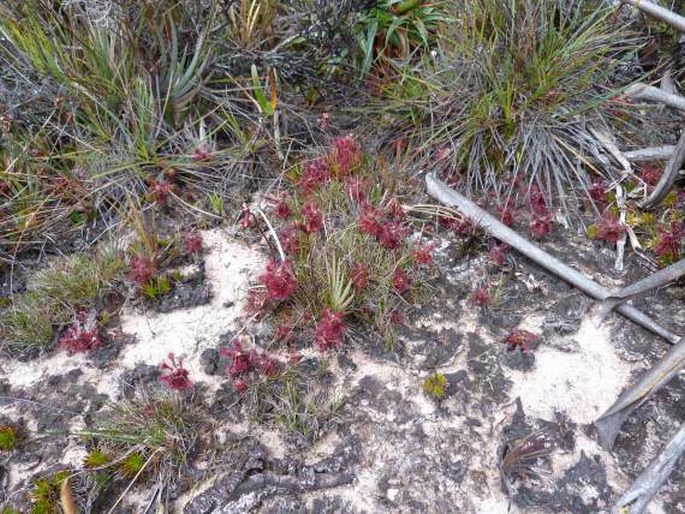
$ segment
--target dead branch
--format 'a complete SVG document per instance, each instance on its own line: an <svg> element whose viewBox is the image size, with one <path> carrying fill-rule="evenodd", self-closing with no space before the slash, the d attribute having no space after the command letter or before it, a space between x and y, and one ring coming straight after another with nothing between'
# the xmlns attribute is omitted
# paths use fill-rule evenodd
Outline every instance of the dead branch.
<svg viewBox="0 0 685 514"><path fill-rule="evenodd" d="M646 200L641 203L641 207L652 207L666 196L673 185L685 160L685 130L683 130L680 137L673 154L669 160L663 173L659 181L650 195Z"/></svg>
<svg viewBox="0 0 685 514"><path fill-rule="evenodd" d="M549 271L571 284L595 299L604 300L612 295L610 291L534 245L466 198L435 177L433 173L426 173L427 193L442 204L459 209L463 215L478 223L481 228ZM646 329L662 337L672 344L680 340L680 336L676 335L660 325L630 304L617 305L617 311L632 321Z"/></svg>
<svg viewBox="0 0 685 514"><path fill-rule="evenodd" d="M685 260L681 260L626 287L606 298L601 305L596 316L598 323L601 323L608 314L618 305L628 300L632 299L675 280L685 275Z"/></svg>
<svg viewBox="0 0 685 514"><path fill-rule="evenodd" d="M621 0L622 2L633 6L673 27L681 32L685 32L685 18L667 9L647 0Z"/></svg>
<svg viewBox="0 0 685 514"><path fill-rule="evenodd" d="M671 473L676 463L685 450L685 423L680 428L659 454L632 484L619 500L614 508L614 514L641 514L646 508L651 499Z"/></svg>
<svg viewBox="0 0 685 514"><path fill-rule="evenodd" d="M623 423L630 415L636 409L673 378L685 364L685 338L682 338L677 344L670 348L664 357L653 367L634 385L629 387L605 413L601 415L595 423L598 433L601 445L609 451L612 447Z"/></svg>
<svg viewBox="0 0 685 514"><path fill-rule="evenodd" d="M627 88L624 96L645 100L663 103L664 104L678 109L685 110L685 98L679 95L666 92L659 88L642 83L636 83Z"/></svg>
<svg viewBox="0 0 685 514"><path fill-rule="evenodd" d="M659 160L664 160L670 158L674 153L676 146L674 145L665 145L658 147L652 147L630 151L623 152L624 157L632 162L641 162Z"/></svg>

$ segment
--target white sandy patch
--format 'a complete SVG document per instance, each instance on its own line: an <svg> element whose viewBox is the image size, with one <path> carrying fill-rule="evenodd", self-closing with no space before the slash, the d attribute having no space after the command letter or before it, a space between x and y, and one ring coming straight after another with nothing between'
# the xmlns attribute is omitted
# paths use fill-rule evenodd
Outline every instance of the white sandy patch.
<svg viewBox="0 0 685 514"><path fill-rule="evenodd" d="M204 245L207 250L205 257L206 280L211 284L213 296L210 303L191 308L175 310L168 313L143 314L130 311L125 312L121 319L123 332L136 336L136 344L125 347L118 361L124 366L130 368L139 363L157 365L171 352L177 355L186 355L185 366L192 376L203 376L200 356L203 350L218 347L219 336L229 331L238 329L237 320L241 315L242 301L251 282L262 269L264 261L263 255L234 240L222 228L202 232Z"/></svg>
<svg viewBox="0 0 685 514"><path fill-rule="evenodd" d="M630 369L618 356L610 338L609 329L605 326L597 328L589 317L584 319L579 330L573 338L579 343L579 351L571 354L546 347L543 342L535 352L535 369L529 372L523 372L508 370L509 378L513 381L512 398L520 397L525 411L529 415L551 420L555 410L564 412L576 423L591 423L615 401L621 391L628 381Z"/></svg>

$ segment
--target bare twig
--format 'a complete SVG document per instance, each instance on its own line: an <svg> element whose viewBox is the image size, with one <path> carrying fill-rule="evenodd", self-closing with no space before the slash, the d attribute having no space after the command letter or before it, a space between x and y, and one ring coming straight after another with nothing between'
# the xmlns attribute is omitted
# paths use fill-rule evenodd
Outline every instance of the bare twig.
<svg viewBox="0 0 685 514"><path fill-rule="evenodd" d="M659 454L632 484L619 500L613 510L613 514L641 514L646 508L649 502L659 488L671 473L676 463L685 450L685 423L680 428Z"/></svg>
<svg viewBox="0 0 685 514"><path fill-rule="evenodd" d="M612 310L618 305L626 301L641 295L652 290L660 287L685 275L685 260L681 260L653 274L626 287L606 298L600 307L596 315L597 321L600 324L608 314Z"/></svg>
<svg viewBox="0 0 685 514"><path fill-rule="evenodd" d="M681 32L685 32L685 17L684 17L654 3L646 0L621 0L622 2L633 6L673 27Z"/></svg>
<svg viewBox="0 0 685 514"><path fill-rule="evenodd" d="M440 202L446 205L458 208L464 215L473 220L478 220L480 227L488 232L494 237L510 246L541 266L579 289L595 299L603 300L611 296L611 292L599 284L587 278L577 271L534 245L466 198L452 189L435 177L433 173L427 173L426 180L428 193ZM676 335L660 325L630 304L620 304L616 310L632 321L662 337L672 344L680 340L680 336Z"/></svg>
<svg viewBox="0 0 685 514"><path fill-rule="evenodd" d="M641 205L643 207L652 207L666 196L675 181L683 163L685 163L685 130L683 130L680 137L673 154L669 160L665 169L659 181L650 195Z"/></svg>
<svg viewBox="0 0 685 514"><path fill-rule="evenodd" d="M664 104L678 109L685 110L685 97L678 95L666 92L656 87L641 83L636 83L629 87L625 92L625 96L645 100L663 103Z"/></svg>
<svg viewBox="0 0 685 514"><path fill-rule="evenodd" d="M664 160L670 158L673 154L675 150L675 145L665 145L658 147L652 147L630 151L623 152L624 157L632 162L639 162L659 160Z"/></svg>

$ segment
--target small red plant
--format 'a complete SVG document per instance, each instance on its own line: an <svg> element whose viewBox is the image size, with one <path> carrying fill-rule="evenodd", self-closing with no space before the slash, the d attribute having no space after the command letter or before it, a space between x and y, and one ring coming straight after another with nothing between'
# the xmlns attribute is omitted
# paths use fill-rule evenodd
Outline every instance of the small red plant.
<svg viewBox="0 0 685 514"><path fill-rule="evenodd" d="M158 181L154 180L151 180L148 192L149 197L158 205L162 207L167 206L168 196L173 193L175 188L173 184L165 180Z"/></svg>
<svg viewBox="0 0 685 514"><path fill-rule="evenodd" d="M258 317L266 312L270 304L269 299L269 295L266 289L262 288L252 288L248 290L247 300L243 309L248 316L253 316Z"/></svg>
<svg viewBox="0 0 685 514"><path fill-rule="evenodd" d="M654 187L659 181L661 177L662 173L657 166L651 163L647 163L642 166L641 174L640 172L639 178L649 186Z"/></svg>
<svg viewBox="0 0 685 514"><path fill-rule="evenodd" d="M362 160L362 153L359 145L351 133L343 138L337 138L333 140L330 158L332 166L337 176L343 176L347 175L361 164Z"/></svg>
<svg viewBox="0 0 685 514"><path fill-rule="evenodd" d="M489 253L489 258L492 263L498 266L503 266L506 261L506 254L505 252L507 247L503 244L499 245L495 244L490 248Z"/></svg>
<svg viewBox="0 0 685 514"><path fill-rule="evenodd" d="M233 386L235 390L241 394L245 394L246 393L248 389L248 385L246 381L242 379L235 379L233 382Z"/></svg>
<svg viewBox="0 0 685 514"><path fill-rule="evenodd" d="M476 305L481 306L487 306L491 304L492 298L489 289L486 285L481 287L477 288L473 291L472 300Z"/></svg>
<svg viewBox="0 0 685 514"><path fill-rule="evenodd" d="M325 158L322 157L308 162L303 165L303 172L298 183L298 187L303 194L307 196L317 190L331 179L331 171L328 162Z"/></svg>
<svg viewBox="0 0 685 514"><path fill-rule="evenodd" d="M500 216L500 220L505 226L509 227L513 224L514 220L514 218L513 214L511 210L507 208L504 208L499 211Z"/></svg>
<svg viewBox="0 0 685 514"><path fill-rule="evenodd" d="M433 258L432 253L435 247L435 244L421 244L416 247L414 252L415 260L418 265L429 265L433 263Z"/></svg>
<svg viewBox="0 0 685 514"><path fill-rule="evenodd" d="M302 213L303 221L300 227L304 232L309 233L317 232L323 228L323 216L314 202L310 201L303 206L301 213Z"/></svg>
<svg viewBox="0 0 685 514"><path fill-rule="evenodd" d="M392 325L399 325L403 324L405 319L403 314L397 310L393 310L390 314L389 320Z"/></svg>
<svg viewBox="0 0 685 514"><path fill-rule="evenodd" d="M520 348L523 353L529 352L531 344L535 343L539 339L538 335L522 329L514 329L503 341L507 346L507 351L513 351Z"/></svg>
<svg viewBox="0 0 685 514"><path fill-rule="evenodd" d="M625 228L617 217L610 215L605 215L596 225L596 237L599 239L614 245L625 232Z"/></svg>
<svg viewBox="0 0 685 514"><path fill-rule="evenodd" d="M298 254L300 250L300 232L296 224L290 224L281 229L279 237L284 252L289 256L293 256Z"/></svg>
<svg viewBox="0 0 685 514"><path fill-rule="evenodd" d="M323 353L328 350L335 348L341 344L345 333L345 326L342 313L334 313L331 309L326 308L323 313L321 318L317 324L315 330L314 342L318 350Z"/></svg>
<svg viewBox="0 0 685 514"><path fill-rule="evenodd" d="M284 220L289 218L292 213L291 211L289 198L287 195L283 195L279 200L275 206L274 211L277 217Z"/></svg>
<svg viewBox="0 0 685 514"><path fill-rule="evenodd" d="M162 373L160 380L166 387L175 390L184 390L190 388L193 384L189 377L189 372L183 365L183 356L176 358L174 353L170 352L165 360L158 366Z"/></svg>
<svg viewBox="0 0 685 514"><path fill-rule="evenodd" d="M411 281L409 277L403 269L399 268L394 271L392 281L392 285L395 290L398 294L403 294L409 290L411 286Z"/></svg>
<svg viewBox="0 0 685 514"><path fill-rule="evenodd" d="M297 280L294 275L290 263L287 261L281 262L271 261L267 265L266 272L259 279L262 284L266 287L269 299L278 301L288 299L295 291L298 285Z"/></svg>
<svg viewBox="0 0 685 514"><path fill-rule="evenodd" d="M395 250L401 247L403 241L407 235L408 230L400 221L389 221L382 224L376 237L378 241L383 247L391 250Z"/></svg>
<svg viewBox="0 0 685 514"><path fill-rule="evenodd" d="M531 235L535 239L541 239L551 233L552 227L551 219L547 216L543 216L541 217L537 217L531 222L529 227Z"/></svg>
<svg viewBox="0 0 685 514"><path fill-rule="evenodd" d="M383 219L384 215L382 210L370 204L363 204L358 223L359 230L363 233L367 233L378 237L382 230L381 220Z"/></svg>
<svg viewBox="0 0 685 514"><path fill-rule="evenodd" d="M92 351L102 346L102 342L98 334L99 330L97 320L97 313L94 311L82 311L75 316L72 326L63 334L59 341L58 346L66 350L71 353L76 353Z"/></svg>
<svg viewBox="0 0 685 514"><path fill-rule="evenodd" d="M183 241L183 245L185 252L189 255L193 255L202 253L202 246L203 240L201 232L189 232L184 235Z"/></svg>
<svg viewBox="0 0 685 514"><path fill-rule="evenodd" d="M654 253L666 263L671 263L679 260L681 253L681 245L682 241L685 236L685 223L672 222L668 231L663 226L658 229L659 234L657 243L654 247Z"/></svg>
<svg viewBox="0 0 685 514"><path fill-rule="evenodd" d="M369 275L368 266L364 263L355 263L351 268L350 274L352 283L355 288L359 290L362 290L366 288L368 284L368 273Z"/></svg>
<svg viewBox="0 0 685 514"><path fill-rule="evenodd" d="M606 182L602 180L596 180L588 189L588 194L593 201L598 204L605 204L607 201L608 190Z"/></svg>
<svg viewBox="0 0 685 514"><path fill-rule="evenodd" d="M359 204L363 203L366 198L366 190L368 186L368 182L366 179L359 177L348 177L345 181L346 190L350 198L355 202Z"/></svg>
<svg viewBox="0 0 685 514"><path fill-rule="evenodd" d="M154 260L150 257L142 256L134 256L130 258L129 267L129 276L132 281L141 286L147 284L155 274L157 270Z"/></svg>
<svg viewBox="0 0 685 514"><path fill-rule="evenodd" d="M274 358L265 354L261 354L259 362L259 368L262 374L267 377L273 377L277 375L280 369L279 362Z"/></svg>
<svg viewBox="0 0 685 514"><path fill-rule="evenodd" d="M236 341L230 346L220 350L220 354L232 359L232 364L227 370L227 374L232 378L236 378L252 371L259 365L259 359L255 350L253 349L245 351L240 341Z"/></svg>
<svg viewBox="0 0 685 514"><path fill-rule="evenodd" d="M256 219L253 212L248 205L243 205L239 218L239 224L242 229L247 229L255 223Z"/></svg>
<svg viewBox="0 0 685 514"><path fill-rule="evenodd" d="M531 209L533 213L540 217L547 217L549 213L547 202L545 195L539 188L535 187L531 187L529 194L529 200Z"/></svg>

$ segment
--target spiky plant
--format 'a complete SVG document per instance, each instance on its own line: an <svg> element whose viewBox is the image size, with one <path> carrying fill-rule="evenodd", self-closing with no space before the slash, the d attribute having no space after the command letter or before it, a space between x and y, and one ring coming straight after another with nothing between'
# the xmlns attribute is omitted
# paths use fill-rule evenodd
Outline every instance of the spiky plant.
<svg viewBox="0 0 685 514"><path fill-rule="evenodd" d="M541 191L549 206L562 207L566 213L576 211L580 199L589 197L587 190L591 182L587 173L600 173L591 163L591 158L603 149L593 129L604 130L611 115L609 99L618 93L614 86L621 83L621 62L638 43L613 15L613 10L588 1L567 3L552 1L516 0L470 0L462 3L434 61L423 65L419 81L402 81L413 86L429 127L430 168L449 163L462 187L472 193L493 194L501 207L518 194L528 204L531 191ZM435 71L426 73L426 67Z"/></svg>

